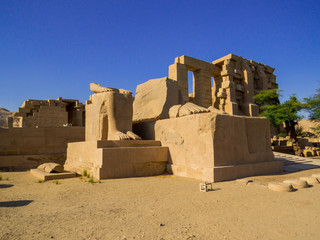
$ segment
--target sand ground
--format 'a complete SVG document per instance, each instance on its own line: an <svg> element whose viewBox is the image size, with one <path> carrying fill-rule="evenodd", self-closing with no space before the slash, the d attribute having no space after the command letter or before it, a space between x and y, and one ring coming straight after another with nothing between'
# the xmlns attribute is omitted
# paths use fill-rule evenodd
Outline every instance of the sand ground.
<svg viewBox="0 0 320 240"><path fill-rule="evenodd" d="M299 239L320 239L320 184L304 189L289 193L271 191L262 185L272 181L279 181L305 176L309 176L313 173L320 173L320 168L291 174L272 176L252 177L255 184L245 184L233 181L212 184L215 190L206 193L198 191L200 181L167 175L154 177L102 180L101 183L90 184L86 178L77 178L60 180L58 185L50 181L40 183L28 172L1 172L2 179L0 183L0 239L152 239Z"/></svg>

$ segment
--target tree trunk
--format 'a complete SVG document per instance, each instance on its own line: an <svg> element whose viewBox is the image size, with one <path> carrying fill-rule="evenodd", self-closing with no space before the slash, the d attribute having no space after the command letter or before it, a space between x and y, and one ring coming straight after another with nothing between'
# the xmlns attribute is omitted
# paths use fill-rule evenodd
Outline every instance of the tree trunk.
<svg viewBox="0 0 320 240"><path fill-rule="evenodd" d="M303 151L299 144L296 133L295 127L297 124L297 122L292 120L288 121L285 121L285 129L288 135L289 136L293 143L293 149L295 153L295 155L300 156L304 156Z"/></svg>

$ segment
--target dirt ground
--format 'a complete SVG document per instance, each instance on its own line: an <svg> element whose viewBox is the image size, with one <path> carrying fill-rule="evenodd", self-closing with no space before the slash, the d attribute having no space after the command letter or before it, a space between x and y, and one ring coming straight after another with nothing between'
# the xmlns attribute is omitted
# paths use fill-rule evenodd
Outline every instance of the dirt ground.
<svg viewBox="0 0 320 240"><path fill-rule="evenodd" d="M320 173L320 168L291 174L272 176L252 177L254 184L246 184L235 181L213 183L214 190L206 193L198 191L200 181L167 175L154 177L102 180L101 183L90 184L87 178L78 178L59 180L58 185L52 181L40 183L28 172L1 172L2 179L0 183L0 239L152 239L291 239L320 239L320 184L293 192L287 193L271 191L263 185L269 182L297 178L301 176L309 176L313 173Z"/></svg>

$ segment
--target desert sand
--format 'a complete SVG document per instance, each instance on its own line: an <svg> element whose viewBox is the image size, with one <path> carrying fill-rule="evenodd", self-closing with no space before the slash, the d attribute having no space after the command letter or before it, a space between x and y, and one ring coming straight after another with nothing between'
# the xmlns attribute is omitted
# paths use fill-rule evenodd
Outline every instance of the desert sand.
<svg viewBox="0 0 320 240"><path fill-rule="evenodd" d="M88 178L76 178L59 180L58 184L52 181L40 183L28 172L1 172L0 191L0 239L153 239L291 239L320 239L320 184L307 188L288 193L271 191L264 186L271 181L281 181L302 176L309 176L314 173L320 173L320 168L291 174L246 178L253 180L253 184L245 184L238 181L219 182L213 184L214 191L204 192L199 191L199 181L191 179L167 175L151 177L119 179L103 180L92 184L88 182Z"/></svg>

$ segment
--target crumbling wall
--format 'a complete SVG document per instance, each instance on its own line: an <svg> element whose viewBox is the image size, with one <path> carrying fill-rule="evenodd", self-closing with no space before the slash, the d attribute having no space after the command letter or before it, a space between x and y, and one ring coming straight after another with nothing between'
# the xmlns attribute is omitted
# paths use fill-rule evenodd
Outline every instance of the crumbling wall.
<svg viewBox="0 0 320 240"><path fill-rule="evenodd" d="M56 100L28 100L24 102L22 106L18 110L18 112L14 113L13 119L9 119L9 127L35 128L40 127L53 127L74 126L84 126L84 105L77 100L65 99L59 98Z"/></svg>
<svg viewBox="0 0 320 240"><path fill-rule="evenodd" d="M269 66L250 60L245 59L239 56L232 54L231 54L216 60L211 63L186 56L177 57L174 64L169 66L169 78L173 80L177 81L180 90L186 103L190 101L200 106L205 107L213 106L218 109L232 115L259 116L259 108L256 104L253 98L259 91L278 88L276 81L276 77L273 73L275 69ZM188 71L193 72L193 86L189 86L188 82ZM214 79L212 82L212 76Z"/></svg>

